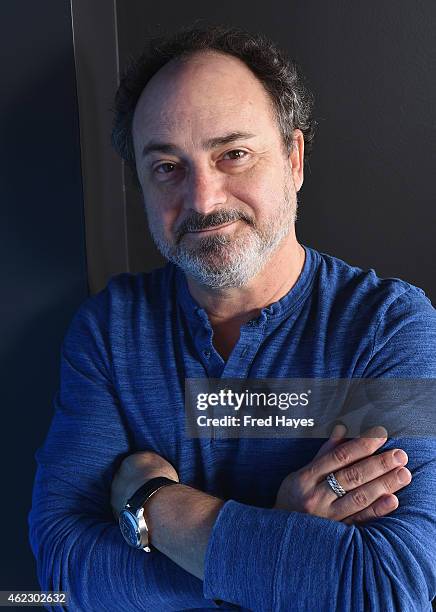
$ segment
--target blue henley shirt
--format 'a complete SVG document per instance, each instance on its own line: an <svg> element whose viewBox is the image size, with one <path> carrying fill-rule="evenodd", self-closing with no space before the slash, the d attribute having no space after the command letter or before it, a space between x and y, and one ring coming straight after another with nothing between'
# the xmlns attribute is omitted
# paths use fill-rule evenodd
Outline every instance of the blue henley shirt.
<svg viewBox="0 0 436 612"><path fill-rule="evenodd" d="M242 326L239 339L226 362L212 345L213 332L206 313L190 295L183 271L171 264L147 274L123 274L113 277L104 290L86 300L74 317L62 345L60 387L54 399L54 418L43 446L36 452L37 468L30 519L30 537L42 590L68 590L71 610L102 611L242 609L257 611L405 611L431 610L430 600L436 595L436 442L434 438L389 439L383 449L401 447L408 453L413 482L398 493L399 508L387 516L355 527L303 513L271 510L283 477L309 463L324 440L295 438L191 439L184 435L184 378L379 378L436 378L436 312L422 290L398 279L380 279L373 270L365 271L305 246L306 260L296 284L282 299L262 309L260 315ZM148 555L125 544L110 507L110 484L121 457L140 450L153 450L175 466L181 482L226 500L213 527L206 554L204 581L195 578L157 550Z"/></svg>

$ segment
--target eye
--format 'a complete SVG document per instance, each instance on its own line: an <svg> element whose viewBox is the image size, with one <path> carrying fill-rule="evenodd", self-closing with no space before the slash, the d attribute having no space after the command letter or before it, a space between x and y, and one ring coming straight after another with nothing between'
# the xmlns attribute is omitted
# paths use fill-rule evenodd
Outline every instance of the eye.
<svg viewBox="0 0 436 612"><path fill-rule="evenodd" d="M171 173L174 169L176 167L174 163L168 162L164 162L154 167L153 171L159 174L167 174Z"/></svg>
<svg viewBox="0 0 436 612"><path fill-rule="evenodd" d="M243 159L248 156L248 155L247 151L235 149L237 150L231 150L224 154L223 158L225 158L225 156L230 155L230 159L234 160L238 160Z"/></svg>

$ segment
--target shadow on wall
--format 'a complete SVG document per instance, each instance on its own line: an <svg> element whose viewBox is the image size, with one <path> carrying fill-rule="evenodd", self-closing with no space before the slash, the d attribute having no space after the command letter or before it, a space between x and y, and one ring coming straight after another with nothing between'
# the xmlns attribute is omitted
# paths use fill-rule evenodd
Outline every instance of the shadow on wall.
<svg viewBox="0 0 436 612"><path fill-rule="evenodd" d="M49 53L50 45L43 49L35 64L39 71L32 70L32 58L27 61L24 53L4 76L5 92L0 103L0 125L3 136L0 140L1 196L2 219L0 245L3 270L2 279L0 364L3 396L2 425L4 436L2 445L3 491L9 501L2 505L1 524L10 526L2 532L1 590L40 590L36 579L35 564L28 540L27 516L30 509L35 466L34 453L45 437L53 412L52 403L59 379L59 359L61 343L73 315L88 294L86 270L79 138L72 52L66 41L65 46L55 56Z"/></svg>

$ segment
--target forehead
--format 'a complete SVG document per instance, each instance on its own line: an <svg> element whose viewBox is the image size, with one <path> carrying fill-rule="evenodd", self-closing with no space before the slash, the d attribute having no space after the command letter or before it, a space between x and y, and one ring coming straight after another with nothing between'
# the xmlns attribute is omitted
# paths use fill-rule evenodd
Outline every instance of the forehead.
<svg viewBox="0 0 436 612"><path fill-rule="evenodd" d="M142 92L136 107L132 125L135 148L148 140L155 138L170 138L187 144L213 137L225 132L240 131L263 133L268 130L278 132L275 122L271 99L258 79L242 61L235 57L221 53L208 51L196 54L183 60L172 60L154 75Z"/></svg>

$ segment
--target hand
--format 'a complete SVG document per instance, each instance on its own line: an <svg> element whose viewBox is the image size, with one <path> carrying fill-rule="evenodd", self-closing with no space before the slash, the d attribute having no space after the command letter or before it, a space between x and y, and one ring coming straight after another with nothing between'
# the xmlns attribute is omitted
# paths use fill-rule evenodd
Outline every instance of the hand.
<svg viewBox="0 0 436 612"><path fill-rule="evenodd" d="M131 495L133 495L138 488L154 477L163 476L175 480L179 483L179 478L177 473L173 466L166 460L156 453L151 451L140 451L126 457L121 464L113 479L111 487L111 505L117 520L120 512Z"/></svg>
<svg viewBox="0 0 436 612"><path fill-rule="evenodd" d="M362 522L386 515L398 507L398 498L392 494L411 482L411 472L403 466L408 462L407 454L399 448L373 455L387 440L386 430L380 427L369 430L360 438L344 441L345 429L344 425L337 425L333 431L331 436L308 465L295 472L289 474L283 481L278 491L274 508L283 510L303 512L351 524ZM331 471L347 493L339 499L325 479Z"/></svg>

